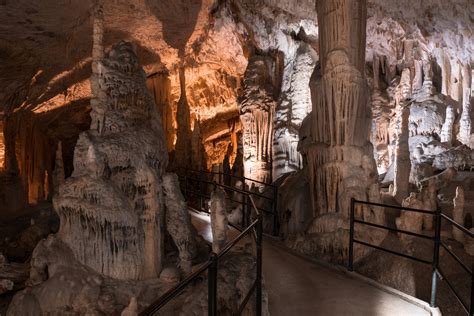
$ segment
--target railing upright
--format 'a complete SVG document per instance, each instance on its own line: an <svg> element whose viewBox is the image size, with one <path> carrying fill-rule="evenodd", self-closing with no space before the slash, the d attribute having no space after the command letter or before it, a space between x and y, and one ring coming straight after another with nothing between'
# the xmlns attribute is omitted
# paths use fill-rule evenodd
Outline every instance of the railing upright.
<svg viewBox="0 0 474 316"><path fill-rule="evenodd" d="M354 233L354 229L355 209L355 199L351 197L350 217L350 231L349 250L349 262L348 269L349 271L353 271L353 247Z"/></svg>
<svg viewBox="0 0 474 316"><path fill-rule="evenodd" d="M202 170L200 170L199 173L199 181L198 185L199 203L199 210L203 210L203 194L202 190L203 176Z"/></svg>
<svg viewBox="0 0 474 316"><path fill-rule="evenodd" d="M216 253L212 252L210 255L211 264L208 269L208 316L217 316L217 278L218 260L218 256Z"/></svg>
<svg viewBox="0 0 474 316"><path fill-rule="evenodd" d="M278 188L279 187L275 186L273 188L273 235L276 236L278 235L278 226L277 228L278 223L278 219L277 215L278 211L277 209L278 193Z"/></svg>
<svg viewBox="0 0 474 316"><path fill-rule="evenodd" d="M257 246L257 252L256 257L257 255L256 278L256 315L261 316L262 312L262 251L263 229L263 218L262 214L258 214L257 233L257 238L256 242Z"/></svg>
<svg viewBox="0 0 474 316"><path fill-rule="evenodd" d="M470 304L470 308L469 312L470 316L474 316L474 273L471 273L471 287ZM472 263L471 264L471 271L474 272L474 262Z"/></svg>
<svg viewBox="0 0 474 316"><path fill-rule="evenodd" d="M437 285L438 277L439 257L439 253L441 237L441 212L439 208L437 208L434 220L435 220L435 234L433 254L432 269L432 282L431 295L430 306L434 308L436 305Z"/></svg>

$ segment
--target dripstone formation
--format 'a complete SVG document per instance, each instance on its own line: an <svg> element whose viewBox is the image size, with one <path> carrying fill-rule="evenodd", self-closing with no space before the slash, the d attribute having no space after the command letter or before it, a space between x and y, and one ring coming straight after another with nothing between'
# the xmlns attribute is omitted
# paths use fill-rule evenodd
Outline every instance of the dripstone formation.
<svg viewBox="0 0 474 316"><path fill-rule="evenodd" d="M54 207L60 217L61 222L59 236L72 250L77 260L102 274L120 279L144 279L158 276L162 266L164 210L162 190L162 175L167 162L166 146L163 133L155 106L146 89L144 73L139 64L133 46L129 43L119 42L98 65L98 85L100 90L97 101L93 106L91 129L81 134L76 146L74 160L74 172L59 189L58 195L53 199Z"/></svg>

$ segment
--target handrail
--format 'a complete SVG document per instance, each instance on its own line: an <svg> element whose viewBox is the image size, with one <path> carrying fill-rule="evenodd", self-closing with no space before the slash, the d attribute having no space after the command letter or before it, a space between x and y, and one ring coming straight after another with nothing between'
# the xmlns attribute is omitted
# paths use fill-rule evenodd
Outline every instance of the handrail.
<svg viewBox="0 0 474 316"><path fill-rule="evenodd" d="M217 175L221 175L231 177L237 179L242 179L247 180L252 182L261 184L272 187L277 187L276 185L253 179L245 177L246 176L238 176L221 172L217 172L205 170L196 170L189 168L183 168L184 170L197 173L201 172L207 174Z"/></svg>
<svg viewBox="0 0 474 316"><path fill-rule="evenodd" d="M191 193L200 200L198 209L204 210L203 199L208 199L211 197L206 193L210 190L206 190L205 186L208 185L217 186L221 187L227 191L230 191L242 194L242 201L236 200L230 197L226 197L226 199L242 205L243 212L242 217L242 224L245 224L246 219L248 224L248 216L244 213L251 208L246 199L245 196L250 195L253 197L259 198L271 202L271 210L254 205L256 209L267 214L273 218L272 229L272 235L277 236L279 230L278 226L279 222L277 210L278 186L262 183L273 188L273 197L245 189L245 186L241 189L219 182L209 180L204 177L205 174L212 175L217 174L241 179L243 178L222 173L212 172L204 170L200 170L200 171L187 168L182 168L187 172L179 174L180 179L182 180L183 190L185 195ZM197 182L197 191L188 189L188 182L192 182L195 186ZM248 178L242 177L250 181L257 181ZM195 174L199 174L199 178L196 178ZM222 180L220 176L218 180Z"/></svg>
<svg viewBox="0 0 474 316"><path fill-rule="evenodd" d="M449 248L441 239L441 221L444 219L457 228L470 238L474 238L474 234L463 226L445 214L439 209L432 211L422 210L399 206L357 200L353 198L351 200L350 221L349 260L348 267L349 271L353 271L354 251L353 243L357 243L369 247L423 263L432 265L432 285L430 306L436 307L437 282L438 278L445 281L449 288L460 303L462 307L470 316L474 316L474 267L470 269L457 255L452 252ZM420 238L428 239L434 241L433 259L430 261L394 251L383 247L370 244L354 238L354 225L356 223L375 227ZM368 222L355 218L355 204L369 205L386 208L392 208L404 211L421 213L431 215L435 220L435 232L434 236L428 236L408 231ZM470 307L465 303L458 292L450 281L446 277L439 264L439 254L441 246L471 277Z"/></svg>
<svg viewBox="0 0 474 316"><path fill-rule="evenodd" d="M256 251L256 277L255 281L239 307L239 312L243 311L253 293L256 293L256 315L261 316L262 312L262 252L263 230L263 219L262 214L257 207L250 192L243 192L254 210L257 218L244 229L242 229L239 235L231 241L227 243L223 249L217 253L211 252L207 261L202 264L195 272L191 274L163 295L138 315L151 315L158 311L170 301L178 296L191 282L195 280L207 270L208 272L208 315L213 316L217 316L217 281L218 263L219 259L226 255L238 242L251 232L255 233Z"/></svg>

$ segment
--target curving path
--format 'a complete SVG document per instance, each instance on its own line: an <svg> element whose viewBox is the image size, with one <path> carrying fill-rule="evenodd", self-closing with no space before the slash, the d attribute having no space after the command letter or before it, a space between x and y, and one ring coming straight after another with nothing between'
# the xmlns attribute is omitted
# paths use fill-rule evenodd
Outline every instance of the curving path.
<svg viewBox="0 0 474 316"><path fill-rule="evenodd" d="M265 284L265 288L268 294L270 315L275 316L304 316L308 315L337 316L351 315L356 316L422 316L433 315L430 311L415 303L380 288L351 275L310 261L295 255L269 241L265 241L263 248L263 268ZM209 216L192 212L192 222L199 232L207 241L212 242L212 236L210 227ZM235 229L232 235L236 235Z"/></svg>

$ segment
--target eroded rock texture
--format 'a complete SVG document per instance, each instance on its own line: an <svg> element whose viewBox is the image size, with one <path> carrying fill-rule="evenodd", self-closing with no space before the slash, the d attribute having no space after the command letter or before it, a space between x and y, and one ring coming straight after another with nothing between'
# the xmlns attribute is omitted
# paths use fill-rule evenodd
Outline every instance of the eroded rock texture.
<svg viewBox="0 0 474 316"><path fill-rule="evenodd" d="M132 43L119 42L97 65L97 98L93 104L91 129L81 134L76 146L74 160L74 173L60 186L58 194L53 200L55 209L59 214L61 222L59 236L71 249L77 259L84 264L105 275L120 279L143 279L158 276L162 266L164 209L161 186L162 182L161 178L167 163L166 146L158 114L145 85L145 76L139 64Z"/></svg>

